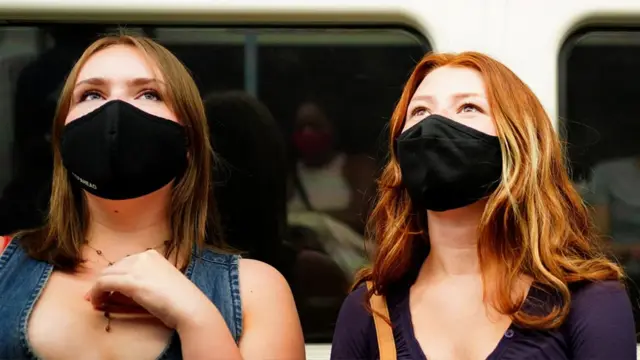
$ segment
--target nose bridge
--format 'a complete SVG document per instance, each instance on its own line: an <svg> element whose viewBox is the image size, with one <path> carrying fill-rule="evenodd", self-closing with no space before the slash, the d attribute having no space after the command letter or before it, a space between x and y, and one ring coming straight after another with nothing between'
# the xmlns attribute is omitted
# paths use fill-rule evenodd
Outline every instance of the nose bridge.
<svg viewBox="0 0 640 360"><path fill-rule="evenodd" d="M127 100L129 94L128 84L124 81L117 81L111 83L111 87L109 97L110 100L123 100L123 101Z"/></svg>
<svg viewBox="0 0 640 360"><path fill-rule="evenodd" d="M450 118L456 113L455 109L453 108L455 104L454 104L452 100L447 96L439 95L441 96L434 96L431 103L430 108L430 114L434 115L438 115Z"/></svg>
<svg viewBox="0 0 640 360"><path fill-rule="evenodd" d="M437 105L434 110L432 110L431 114L436 115L438 115L450 118L451 116L455 114L455 112L448 103L446 104L441 103L438 107Z"/></svg>

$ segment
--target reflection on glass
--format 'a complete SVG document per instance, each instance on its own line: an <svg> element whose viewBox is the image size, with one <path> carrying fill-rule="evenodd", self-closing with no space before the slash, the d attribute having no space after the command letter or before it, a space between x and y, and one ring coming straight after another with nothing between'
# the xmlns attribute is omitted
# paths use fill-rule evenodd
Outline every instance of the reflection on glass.
<svg viewBox="0 0 640 360"><path fill-rule="evenodd" d="M605 161L596 165L593 172L588 192L585 198L593 207L593 211L596 224L610 247L613 255L623 264L630 280L640 279L640 157L629 157Z"/></svg>
<svg viewBox="0 0 640 360"><path fill-rule="evenodd" d="M591 207L604 244L611 248L613 256L624 265L629 277L629 289L636 307L636 326L640 330L640 313L637 307L640 299L638 287L640 283L640 143L637 138L640 133L640 122L637 118L636 104L640 93L637 86L640 73L640 31L631 29L623 31L583 31L569 39L561 53L561 86L565 91L560 93L563 125L566 131L569 156L575 180L585 200Z"/></svg>

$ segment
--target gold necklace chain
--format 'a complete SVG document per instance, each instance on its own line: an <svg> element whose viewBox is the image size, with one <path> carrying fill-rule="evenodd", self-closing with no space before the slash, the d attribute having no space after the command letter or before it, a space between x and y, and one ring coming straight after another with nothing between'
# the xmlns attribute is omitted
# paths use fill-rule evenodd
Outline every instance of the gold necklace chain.
<svg viewBox="0 0 640 360"><path fill-rule="evenodd" d="M94 248L92 245L86 244L89 248L95 251L97 255L107 261L107 266L112 266L115 262L112 261L105 256L102 250ZM108 320L105 328L106 333L111 331L111 322L112 318L109 312L107 307L104 313L104 317ZM170 240L165 240L160 244L152 248L147 248L147 250L156 250L162 247L169 245ZM108 296L112 296L113 292L110 292ZM130 255L125 256L131 256Z"/></svg>

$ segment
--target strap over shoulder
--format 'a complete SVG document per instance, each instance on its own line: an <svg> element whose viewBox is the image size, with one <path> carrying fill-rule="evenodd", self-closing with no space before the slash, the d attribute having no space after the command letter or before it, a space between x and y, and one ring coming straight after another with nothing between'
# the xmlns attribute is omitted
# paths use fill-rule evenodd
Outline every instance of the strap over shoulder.
<svg viewBox="0 0 640 360"><path fill-rule="evenodd" d="M370 305L373 311L373 318L376 331L379 352L380 354L380 360L396 360L397 355L396 350L396 346L392 326L385 320L388 319L390 323L390 317L385 297L374 293L370 300ZM367 287L370 291L372 287L372 281L366 281Z"/></svg>

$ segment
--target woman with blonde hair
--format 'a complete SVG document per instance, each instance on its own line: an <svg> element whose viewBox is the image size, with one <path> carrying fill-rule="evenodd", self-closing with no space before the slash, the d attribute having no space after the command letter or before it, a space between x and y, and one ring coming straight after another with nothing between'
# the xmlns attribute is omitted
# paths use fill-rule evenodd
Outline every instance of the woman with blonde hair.
<svg viewBox="0 0 640 360"><path fill-rule="evenodd" d="M538 99L516 75L500 63L483 54L469 52L458 54L431 54L422 59L407 82L391 120L391 157L379 180L379 198L368 227L378 246L372 267L361 272L355 288L344 303L334 333L332 359L606 359L636 359L636 342L630 301L622 283L623 271L600 251L587 209L569 180L558 136Z"/></svg>
<svg viewBox="0 0 640 360"><path fill-rule="evenodd" d="M53 125L54 175L48 220L43 228L20 233L13 237L0 256L0 359L200 359L304 359L304 342L291 292L282 276L269 265L232 255L213 234L216 224L209 219L213 205L210 179L212 156L204 108L195 83L179 60L165 48L146 38L122 35L104 37L89 46L72 70L64 86Z"/></svg>

